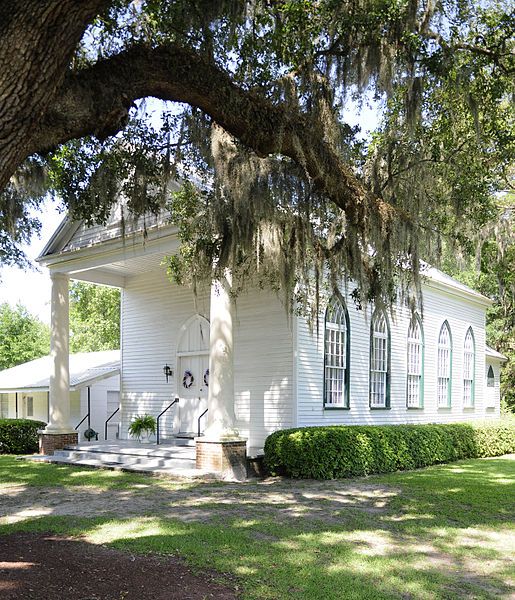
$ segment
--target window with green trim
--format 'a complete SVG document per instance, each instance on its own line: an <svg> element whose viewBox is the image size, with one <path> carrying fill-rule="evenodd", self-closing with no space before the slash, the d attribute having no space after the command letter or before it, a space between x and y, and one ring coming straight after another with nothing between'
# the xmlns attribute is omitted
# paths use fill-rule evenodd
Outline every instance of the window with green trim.
<svg viewBox="0 0 515 600"><path fill-rule="evenodd" d="M410 324L407 337L407 408L419 408L423 407L423 371L424 343L422 325L419 316L415 315Z"/></svg>
<svg viewBox="0 0 515 600"><path fill-rule="evenodd" d="M475 342L473 332L470 326L465 337L463 359L463 406L466 408L470 408L474 406L475 377L474 378L475 364Z"/></svg>
<svg viewBox="0 0 515 600"><path fill-rule="evenodd" d="M389 402L390 359L390 331L387 319L383 311L379 311L373 316L371 326L370 357L370 381L369 396L370 408L389 408Z"/></svg>
<svg viewBox="0 0 515 600"><path fill-rule="evenodd" d="M437 397L437 404L439 408L451 406L451 379L452 357L452 342L450 326L446 320L442 325L439 335L438 342L437 369L438 374Z"/></svg>
<svg viewBox="0 0 515 600"><path fill-rule="evenodd" d="M329 408L349 408L349 378L350 374L349 337L349 320L346 308L340 298L333 296L328 304L325 315L324 366L324 407Z"/></svg>

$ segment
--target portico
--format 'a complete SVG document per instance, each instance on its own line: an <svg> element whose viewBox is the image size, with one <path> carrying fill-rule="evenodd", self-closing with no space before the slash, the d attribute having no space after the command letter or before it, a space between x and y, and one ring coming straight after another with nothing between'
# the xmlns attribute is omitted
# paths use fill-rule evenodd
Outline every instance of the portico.
<svg viewBox="0 0 515 600"><path fill-rule="evenodd" d="M47 247L39 261L50 269L52 285L51 302L51 346L53 365L49 397L50 419L47 427L41 434L43 452L76 442L76 434L70 421L69 376L69 319L68 286L70 279L74 279L111 285L122 288L126 303L130 304L130 294L124 292L141 279L153 274L154 279L159 279L164 297L160 314L154 314L152 320L163 319L163 342L158 342L146 326L146 338L137 342L130 332L122 334L122 365L121 394L122 429L136 414L159 414L174 396L185 405L188 394L183 385L179 347L180 332L175 326L177 309L166 308L174 294L188 295L189 316L181 322L186 323L197 302L192 293L167 283L163 258L177 251L178 244L175 232L170 226L163 226L148 233L144 244L139 235L130 241L118 239L102 244L102 251L93 244L62 253ZM223 454L237 446L239 455L246 446L246 440L240 437L237 430L234 403L234 301L231 295L230 274L221 281L214 282L208 295L204 294L194 314L206 319L208 336L209 366L207 386L207 408L205 434L200 440ZM163 417L167 434L181 430L180 407L173 415ZM137 361L141 365L139 384L141 392L128 390L130 377L139 376L131 371L137 367ZM163 364L174 364L173 387L166 383L163 376ZM203 468L203 457L210 457L214 452L208 452L204 450L197 452L197 466ZM205 371L192 374L198 383ZM63 243L58 243L54 240L55 250ZM124 379L124 365L127 373Z"/></svg>

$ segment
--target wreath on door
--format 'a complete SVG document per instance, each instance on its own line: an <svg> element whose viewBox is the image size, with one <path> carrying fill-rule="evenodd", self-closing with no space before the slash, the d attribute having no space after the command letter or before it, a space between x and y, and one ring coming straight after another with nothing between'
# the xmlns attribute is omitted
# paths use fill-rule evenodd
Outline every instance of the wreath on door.
<svg viewBox="0 0 515 600"><path fill-rule="evenodd" d="M209 367L204 373L203 378L204 383L208 388L209 386Z"/></svg>
<svg viewBox="0 0 515 600"><path fill-rule="evenodd" d="M194 377L191 371L187 370L185 370L182 382L184 388L188 389L193 385L194 381Z"/></svg>

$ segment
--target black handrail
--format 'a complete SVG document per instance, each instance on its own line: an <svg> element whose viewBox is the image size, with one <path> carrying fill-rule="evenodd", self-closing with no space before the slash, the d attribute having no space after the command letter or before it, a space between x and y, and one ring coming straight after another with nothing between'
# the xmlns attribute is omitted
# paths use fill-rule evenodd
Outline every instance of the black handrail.
<svg viewBox="0 0 515 600"><path fill-rule="evenodd" d="M108 424L109 422L120 409L120 407L118 407L105 422L105 438L106 442L108 438Z"/></svg>
<svg viewBox="0 0 515 600"><path fill-rule="evenodd" d="M89 416L89 412L88 412L79 423L75 426L75 430L79 430L78 429L82 424Z"/></svg>
<svg viewBox="0 0 515 600"><path fill-rule="evenodd" d="M198 417L198 429L197 427L198 437L202 436L201 435L201 432L200 421L203 416L208 412L208 408L206 408L204 412Z"/></svg>
<svg viewBox="0 0 515 600"><path fill-rule="evenodd" d="M89 385L87 388L87 406L88 412L75 428L75 430L79 430L78 429L83 422L87 419L88 421L88 428L86 429L90 430L91 428L90 413L91 415L91 389Z"/></svg>
<svg viewBox="0 0 515 600"><path fill-rule="evenodd" d="M179 398L175 398L172 403L163 410L158 416L156 420L157 424L156 442L158 446L160 443L160 419L164 413L170 409L173 405L179 402Z"/></svg>

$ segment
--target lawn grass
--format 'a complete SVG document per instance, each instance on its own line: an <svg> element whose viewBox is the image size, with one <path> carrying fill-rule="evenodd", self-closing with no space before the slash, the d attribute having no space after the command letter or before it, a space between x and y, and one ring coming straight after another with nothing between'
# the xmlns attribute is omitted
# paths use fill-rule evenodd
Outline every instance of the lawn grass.
<svg viewBox="0 0 515 600"><path fill-rule="evenodd" d="M318 508L327 506L331 518L317 517L312 505L302 505L310 495L330 486L333 495L338 493L338 483L272 481L273 491L285 490L298 496L298 516L281 520L266 502L265 488L256 483L237 488L235 501L209 521L183 520L148 514L131 518L102 518L54 517L29 518L11 525L0 525L0 535L16 530L53 532L83 537L91 543L103 544L137 553L156 552L183 556L196 568L209 567L236 577L244 598L250 600L279 598L326 599L361 599L404 598L428 599L479 598L508 598L515 575L513 570L515 494L514 486L515 464L513 457L471 460L414 471L342 482L342 487L352 485L358 494L369 486L383 486L387 492L381 501L365 509L353 504L334 510L334 503L320 499ZM21 473L16 473L19 463L0 456L0 505L2 485L11 482L28 486L58 486L73 490L77 480L106 489L116 486L128 492L150 481L147 477L118 473L88 471L78 477L79 470L48 465L21 464ZM235 503L244 503L250 492L263 491L263 505L255 504L239 514L233 510ZM173 491L169 483L152 479L149 484ZM219 494L233 493L235 487L217 487ZM209 509L209 501L202 508Z"/></svg>

